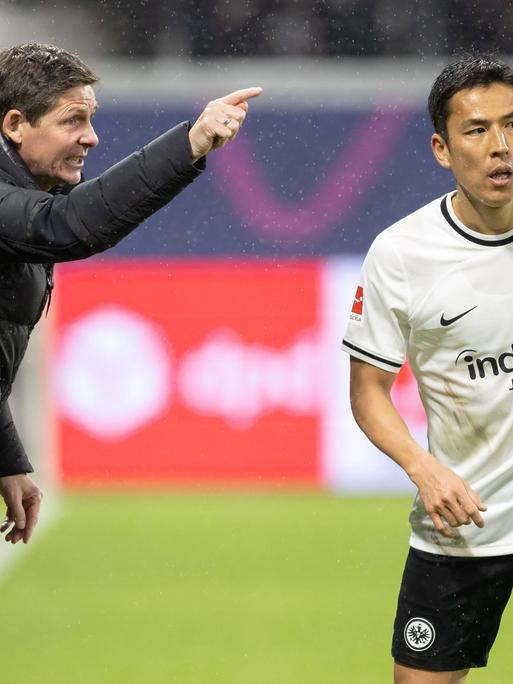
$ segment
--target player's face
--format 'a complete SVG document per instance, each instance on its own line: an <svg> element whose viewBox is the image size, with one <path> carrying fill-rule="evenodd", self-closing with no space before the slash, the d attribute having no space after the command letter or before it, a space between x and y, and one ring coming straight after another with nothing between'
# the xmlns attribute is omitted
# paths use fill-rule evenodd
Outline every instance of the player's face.
<svg viewBox="0 0 513 684"><path fill-rule="evenodd" d="M513 202L513 87L500 83L494 83L489 86L481 86L459 91L449 100L449 114L447 120L448 142L435 133L432 139L432 145L435 156L441 165L452 170L458 184L468 198L479 201L490 207L502 207Z"/></svg>
<svg viewBox="0 0 513 684"><path fill-rule="evenodd" d="M97 108L97 104L93 88L89 85L73 87L61 95L54 106L33 125L22 117L12 122L12 130L4 125L4 132L17 145L17 149L41 189L46 191L61 183L77 184L80 180L85 158L89 149L96 146L99 141L92 125L91 120Z"/></svg>

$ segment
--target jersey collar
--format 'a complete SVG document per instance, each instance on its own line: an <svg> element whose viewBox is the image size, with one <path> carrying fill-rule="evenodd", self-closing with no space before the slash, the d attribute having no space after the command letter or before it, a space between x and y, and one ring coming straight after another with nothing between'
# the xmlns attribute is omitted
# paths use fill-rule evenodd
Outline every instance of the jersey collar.
<svg viewBox="0 0 513 684"><path fill-rule="evenodd" d="M444 217L451 227L458 233L465 238L476 244L493 247L506 245L513 242L513 229L498 236L492 235L486 235L470 229L463 224L456 216L453 209L451 199L454 193L449 193L441 200L441 210Z"/></svg>

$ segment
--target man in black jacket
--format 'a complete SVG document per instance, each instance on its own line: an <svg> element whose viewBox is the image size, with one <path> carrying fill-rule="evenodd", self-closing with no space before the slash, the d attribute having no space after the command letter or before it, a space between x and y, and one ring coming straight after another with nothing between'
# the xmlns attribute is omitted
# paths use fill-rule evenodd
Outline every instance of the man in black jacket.
<svg viewBox="0 0 513 684"><path fill-rule="evenodd" d="M247 100L260 94L261 88L244 89L210 102L191 128L187 122L176 126L91 181L82 182L82 171L88 151L99 143L91 121L97 106L93 85L99 79L77 56L50 45L27 44L0 51L0 338L0 492L7 506L6 517L0 528L10 543L28 542L37 521L42 493L27 474L33 471L14 427L7 401L17 370L25 352L30 334L48 303L53 285L53 263L84 258L113 246L154 212L166 204L197 177L204 167L204 155L235 138L248 110Z"/></svg>

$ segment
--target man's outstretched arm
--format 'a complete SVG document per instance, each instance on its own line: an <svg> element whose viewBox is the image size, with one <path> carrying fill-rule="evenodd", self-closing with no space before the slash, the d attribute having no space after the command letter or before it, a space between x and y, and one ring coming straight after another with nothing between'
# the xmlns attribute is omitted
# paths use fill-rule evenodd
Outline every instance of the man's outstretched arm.
<svg viewBox="0 0 513 684"><path fill-rule="evenodd" d="M446 537L453 537L452 528L473 522L479 527L484 527L484 522L480 511L485 511L486 507L468 483L451 470L443 465L431 454L422 448L411 436L406 425L391 401L390 392L396 375L351 357L351 406L356 422L372 443L402 467L411 480L417 487L425 508L438 532Z"/></svg>
<svg viewBox="0 0 513 684"><path fill-rule="evenodd" d="M148 217L171 201L200 174L204 166L202 159L205 155L234 139L243 123L248 107L247 100L260 94L261 88L247 88L210 102L191 128L187 122L179 124L107 170L97 178L77 185L68 195L52 195L40 190L15 187L5 183L0 183L0 207L2 211L2 221L0 225L0 261L37 263L70 261L85 258L114 246Z"/></svg>

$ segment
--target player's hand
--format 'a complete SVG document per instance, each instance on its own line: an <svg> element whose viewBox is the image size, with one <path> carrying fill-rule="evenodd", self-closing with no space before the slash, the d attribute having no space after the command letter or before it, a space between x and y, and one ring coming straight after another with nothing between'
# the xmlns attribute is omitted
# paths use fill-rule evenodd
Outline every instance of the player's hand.
<svg viewBox="0 0 513 684"><path fill-rule="evenodd" d="M444 536L450 538L455 536L453 529L473 522L479 529L485 525L481 512L488 510L476 492L472 489L468 483L451 470L441 465L431 454L427 453L419 461L414 473L410 474L410 478L417 486L426 511L433 522L437 531Z"/></svg>
<svg viewBox="0 0 513 684"><path fill-rule="evenodd" d="M189 132L189 138L192 150L192 158L194 162L214 149L222 147L229 141L234 139L243 123L249 108L247 101L261 94L263 88L257 87L251 87L233 92L221 98L209 102Z"/></svg>
<svg viewBox="0 0 513 684"><path fill-rule="evenodd" d="M7 506L6 517L0 525L0 533L6 533L5 540L14 544L21 540L27 544L37 523L42 497L41 491L28 475L24 474L0 477L0 492Z"/></svg>

